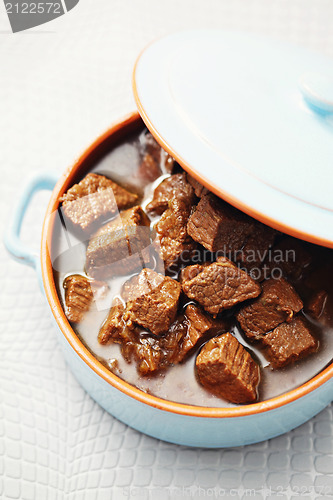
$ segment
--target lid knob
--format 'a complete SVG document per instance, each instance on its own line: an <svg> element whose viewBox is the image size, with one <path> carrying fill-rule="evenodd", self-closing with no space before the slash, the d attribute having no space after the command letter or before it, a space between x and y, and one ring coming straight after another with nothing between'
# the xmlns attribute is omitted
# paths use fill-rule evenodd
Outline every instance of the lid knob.
<svg viewBox="0 0 333 500"><path fill-rule="evenodd" d="M314 111L321 114L326 114L333 113L333 79L332 79L325 75L317 73L306 73L300 78L299 87L308 106Z"/></svg>

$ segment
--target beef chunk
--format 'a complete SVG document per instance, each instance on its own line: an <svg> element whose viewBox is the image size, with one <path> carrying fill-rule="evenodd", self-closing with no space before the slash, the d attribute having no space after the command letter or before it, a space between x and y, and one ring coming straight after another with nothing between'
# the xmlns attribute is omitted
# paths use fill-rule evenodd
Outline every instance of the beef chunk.
<svg viewBox="0 0 333 500"><path fill-rule="evenodd" d="M182 262L189 262L197 245L188 234L187 229L187 222L192 209L192 199L182 196L170 199L169 207L163 214L156 226L157 238L157 245L159 248L161 257L164 261L166 270L170 270L174 267L176 267Z"/></svg>
<svg viewBox="0 0 333 500"><path fill-rule="evenodd" d="M103 324L99 332L98 336L98 340L100 344L105 344L112 340L118 339L122 332L125 326L125 322L123 320L123 316L125 308L121 300L117 296L114 300L111 308L107 318Z"/></svg>
<svg viewBox="0 0 333 500"><path fill-rule="evenodd" d="M181 355L181 347L184 340L187 334L188 328L188 321L186 317L179 316L171 325L166 334L158 338L159 344L164 353L165 359L165 366L169 366L171 364L175 364L179 362L184 358Z"/></svg>
<svg viewBox="0 0 333 500"><path fill-rule="evenodd" d="M303 304L300 298L292 286L283 278L276 280L272 278L262 283L262 294L258 298L242 308L236 316L244 333L250 338L259 338L266 333L285 321L290 322L293 318L294 314L299 312L302 308Z"/></svg>
<svg viewBox="0 0 333 500"><path fill-rule="evenodd" d="M203 268L197 275L190 279L185 279L189 274L190 270L184 271L182 278L182 287L184 292L188 297L197 301L208 312L214 315L219 314L223 309L228 309L239 303L249 299L257 297L261 291L261 287L245 272L236 267L232 262L225 258L222 258L217 261L207 266L203 266ZM195 268L195 273L197 270L197 266L190 266Z"/></svg>
<svg viewBox="0 0 333 500"><path fill-rule="evenodd" d="M184 173L172 175L163 180L157 187L154 192L154 196L152 201L147 205L147 212L160 215L169 207L169 203L172 198L181 196L189 200L189 204L193 203L194 198L193 193L193 189L186 180L186 177Z"/></svg>
<svg viewBox="0 0 333 500"><path fill-rule="evenodd" d="M180 281L181 283L189 281L196 277L197 275L203 271L205 267L209 266L212 263L206 262L208 263L197 264L191 265L186 267L181 270L180 277Z"/></svg>
<svg viewBox="0 0 333 500"><path fill-rule="evenodd" d="M71 187L60 199L65 217L72 223L73 227L78 228L84 231L90 231L97 222L113 215L119 210L126 208L134 204L139 199L137 195L128 191L104 176L90 173L79 183Z"/></svg>
<svg viewBox="0 0 333 500"><path fill-rule="evenodd" d="M285 277L293 279L298 279L302 274L306 268L310 265L312 258L308 251L305 249L304 245L301 241L294 238L289 237L283 239L277 244L274 247L266 260L266 263L272 271L275 269L280 270Z"/></svg>
<svg viewBox="0 0 333 500"><path fill-rule="evenodd" d="M122 351L127 360L136 359L138 371L141 375L149 375L165 369L172 364L176 364L183 361L187 356L196 347L210 336L222 331L226 331L226 323L219 320L214 320L206 314L201 311L197 306L189 305L186 309L185 318L178 318L172 324L165 335L158 337L154 337L148 334L139 334L134 331L126 331L127 338L122 347Z"/></svg>
<svg viewBox="0 0 333 500"><path fill-rule="evenodd" d="M165 335L156 337L148 332L141 332L139 328L132 324L128 327L124 320L125 309L121 300L117 297L113 303L108 316L101 328L98 337L99 343L105 344L110 341L121 344L121 351L125 359L129 362L135 360L139 374L146 376L165 369L171 364L180 363L196 347L208 337L227 330L227 322L220 320L214 320L195 305L188 305L184 316L177 318L171 325Z"/></svg>
<svg viewBox="0 0 333 500"><path fill-rule="evenodd" d="M158 143L150 132L146 130L147 131L144 131L140 139L142 143L144 152L145 154L149 154L155 161L155 162L159 164L161 160L161 155L162 149Z"/></svg>
<svg viewBox="0 0 333 500"><path fill-rule="evenodd" d="M152 182L162 175L161 166L160 168L160 163L156 161L152 155L148 153L146 153L143 158L141 163L139 167L139 177L147 182Z"/></svg>
<svg viewBox="0 0 333 500"><path fill-rule="evenodd" d="M137 364L137 370L140 375L147 376L154 374L164 368L165 368L165 358L163 350L161 348L157 339L149 335L140 334L139 332L126 330L128 337L121 347L121 351L126 361L130 362L134 359Z"/></svg>
<svg viewBox="0 0 333 500"><path fill-rule="evenodd" d="M260 243L259 250L268 249L274 240L276 232L270 228L241 212L217 197L210 193L203 196L202 197L195 211L191 216L188 223L188 233L193 239L201 244L207 249L212 252L221 251L227 253L231 260L237 261L241 260L249 263L254 251L255 264L260 260L257 247L258 235L260 235ZM242 250L248 243L247 252L242 256Z"/></svg>
<svg viewBox="0 0 333 500"><path fill-rule="evenodd" d="M196 362L197 373L200 383L209 391L217 396L228 400L236 404L251 403L256 401L257 397L257 388L260 378L260 371L259 367L242 345L229 333L213 338L206 343L197 357Z"/></svg>
<svg viewBox="0 0 333 500"><path fill-rule="evenodd" d="M154 343L153 346L150 338L146 340L142 338L141 342L135 345L135 356L139 362L138 367L138 372L144 376L152 374L164 368L163 363L163 353L158 346L154 347Z"/></svg>
<svg viewBox="0 0 333 500"><path fill-rule="evenodd" d="M155 335L159 335L166 332L174 320L176 316L181 289L180 284L175 280L157 273L149 269L143 269L141 273L130 280L124 285L122 294L124 299L127 303L124 318L130 328L134 324L139 325L150 330Z"/></svg>
<svg viewBox="0 0 333 500"><path fill-rule="evenodd" d="M140 139L142 144L144 153L144 157L149 157L148 163L154 161L155 165L154 169L159 168L160 174L165 173L172 174L176 169L178 164L175 161L167 152L163 150L153 136L149 132L145 131L142 135Z"/></svg>
<svg viewBox="0 0 333 500"><path fill-rule="evenodd" d="M136 327L128 328L124 320L125 307L120 299L116 298L113 303L108 316L101 328L98 335L98 342L104 345L111 341L120 345L121 352L125 360L130 363L134 360L137 365L137 370L139 374L145 376L153 374L163 369L167 366L167 360L165 354L160 345L157 338L148 333L142 332Z"/></svg>
<svg viewBox="0 0 333 500"><path fill-rule="evenodd" d="M312 335L307 324L303 318L296 317L289 323L283 323L263 337L261 342L265 347L266 356L274 368L281 368L291 363L300 359L317 350L318 344L317 340Z"/></svg>
<svg viewBox="0 0 333 500"><path fill-rule="evenodd" d="M102 294L107 290L107 286L104 282L93 281L82 275L70 275L64 281L63 286L65 290L65 295L66 315L70 322L71 321L77 323L82 320L84 313L88 311L95 296L96 299L96 294Z"/></svg>
<svg viewBox="0 0 333 500"><path fill-rule="evenodd" d="M164 212L156 226L157 237L156 244L161 257L165 263L165 268L169 270L178 266L182 257L190 260L193 252L197 245L187 233L187 224L195 198L193 189L187 181L184 173L174 175L166 179L156 188L153 201L147 207L147 209L156 213L160 213Z"/></svg>
<svg viewBox="0 0 333 500"><path fill-rule="evenodd" d="M90 276L107 278L115 274L122 274L130 272L142 265L142 257L139 253L150 245L150 221L139 205L120 213L120 215L99 229L92 237L87 248L86 263L86 268Z"/></svg>
<svg viewBox="0 0 333 500"><path fill-rule="evenodd" d="M195 211L191 216L188 223L188 232L193 239L201 244L207 249L213 252L220 250L228 251L232 251L241 249L246 239L252 231L252 225L248 220L246 216L212 194L207 194L202 197Z"/></svg>
<svg viewBox="0 0 333 500"><path fill-rule="evenodd" d="M323 290L320 290L312 295L307 304L306 308L306 312L315 319L319 319L323 312L325 307L328 296L327 292Z"/></svg>
<svg viewBox="0 0 333 500"><path fill-rule="evenodd" d="M177 170L181 170L180 166L179 165L174 159L173 157L168 154L169 153L163 152L165 153L164 162L164 168L166 173L171 174L175 173Z"/></svg>
<svg viewBox="0 0 333 500"><path fill-rule="evenodd" d="M178 344L177 348L174 349L175 354L172 361L174 363L178 363L184 360L184 359L189 353L209 336L215 335L222 331L226 331L226 322L214 319L210 316L202 311L200 308L193 304L189 304L186 308L185 313L185 323L187 324L186 333Z"/></svg>
<svg viewBox="0 0 333 500"><path fill-rule="evenodd" d="M261 281L266 277L262 268L270 249L274 243L276 236L276 231L260 223L255 222L253 225L253 229L251 234L246 241L241 251L236 253L236 260L240 262L243 269L245 269L250 274L252 278Z"/></svg>
<svg viewBox="0 0 333 500"><path fill-rule="evenodd" d="M175 357L178 355L181 342L186 334L186 329L187 325L183 322L176 320L170 327L166 335L157 337L147 332L139 331L139 328L131 326L131 328L125 327L113 341L121 343L121 351L124 357L127 362L135 361L137 365L137 370L140 375L147 376L151 375L166 369L170 364L175 362Z"/></svg>
<svg viewBox="0 0 333 500"><path fill-rule="evenodd" d="M194 178L188 174L187 175L187 179L189 183L193 188L196 196L199 198L211 192L205 187L198 181Z"/></svg>

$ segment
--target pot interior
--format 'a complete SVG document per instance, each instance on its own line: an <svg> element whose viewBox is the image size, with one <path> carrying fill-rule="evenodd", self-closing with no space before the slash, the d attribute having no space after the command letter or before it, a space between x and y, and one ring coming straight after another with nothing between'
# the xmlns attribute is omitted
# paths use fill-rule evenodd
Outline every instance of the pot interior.
<svg viewBox="0 0 333 500"><path fill-rule="evenodd" d="M122 355L120 343L110 343L102 346L98 341L98 332L106 318L115 295L120 295L125 282L138 272L130 272L107 279L108 291L103 297L98 299L94 305L79 323L66 324L67 334L83 345L88 352L88 356L113 381L117 378L120 385L126 390L129 384L139 389L139 391L163 400L196 407L217 408L243 408L209 392L199 383L195 367L196 356L203 344L193 350L184 362L171 366L166 370L147 376L138 374L136 362L127 362ZM153 197L155 188L170 174L162 168L154 177L149 171L139 173L145 152L144 145L146 130L139 116L135 115L97 141L86 152L72 169L53 195L54 208L58 208L57 201L70 187L79 182L90 172L108 177L130 191L136 193L141 206L145 209ZM251 342L243 333L237 321L232 319L232 313L227 312L223 317L230 325L230 331L261 366L261 377L258 402L254 406L287 393L291 394L322 372L331 362L333 350L333 289L329 289L325 304L324 316L320 320L314 319L306 312L299 313L311 324L315 337L319 340L319 350L305 359L279 370L273 370L262 349L256 342ZM48 239L52 277L58 299L58 305L66 312L64 281L70 275L85 275L86 250L91 236L76 234L68 225L61 209L53 212L52 229ZM331 250L304 243L306 248L317 262L311 277L318 291L329 288L329 282L333 283L329 278L333 273L333 259ZM292 284L305 302L310 299L311 290L299 277L292 280ZM150 215L150 225L152 232L160 216ZM181 313L191 301L184 298L181 307ZM181 166L176 165L176 173L182 172ZM178 278L180 273L176 271L171 277ZM143 330L140 334L144 337L147 333Z"/></svg>

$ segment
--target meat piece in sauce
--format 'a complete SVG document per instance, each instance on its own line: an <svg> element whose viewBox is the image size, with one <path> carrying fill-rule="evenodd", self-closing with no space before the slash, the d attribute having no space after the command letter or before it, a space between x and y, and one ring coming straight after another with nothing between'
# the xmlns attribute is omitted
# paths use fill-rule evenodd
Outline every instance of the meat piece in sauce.
<svg viewBox="0 0 333 500"><path fill-rule="evenodd" d="M203 263L190 265L182 269L180 274L179 277L180 283L182 283L190 280L194 278L207 267L213 263L211 262L205 262ZM222 257L218 257L218 261L222 262L223 260L228 261L226 258ZM230 264L234 264L230 261Z"/></svg>
<svg viewBox="0 0 333 500"><path fill-rule="evenodd" d="M66 315L70 322L71 321L77 323L81 321L85 312L89 310L92 302L97 293L103 294L107 287L106 283L91 280L84 276L80 275L71 275L64 279L63 286L65 290L65 295Z"/></svg>
<svg viewBox="0 0 333 500"><path fill-rule="evenodd" d="M99 332L98 336L98 340L100 344L107 344L110 340L114 340L118 339L123 330L125 326L125 322L123 320L123 316L125 308L122 302L119 298L115 297L111 308L107 318L103 324Z"/></svg>
<svg viewBox="0 0 333 500"><path fill-rule="evenodd" d="M284 278L276 279L272 278L262 283L262 293L258 298L242 308L236 316L244 333L250 338L259 338L285 321L289 322L293 319L294 315L302 309L303 305L302 301L291 284L287 282Z"/></svg>
<svg viewBox="0 0 333 500"><path fill-rule="evenodd" d="M323 290L314 293L310 298L307 304L306 308L306 312L315 319L319 319L321 316L324 310L328 296L327 292Z"/></svg>
<svg viewBox="0 0 333 500"><path fill-rule="evenodd" d="M208 314L204 312L197 306L193 304L189 304L185 310L185 321L187 325L186 333L178 344L178 345L174 350L175 354L172 358L172 363L178 363L184 360L190 352L191 352L210 336L215 335L221 332L225 332L227 328L227 323L220 320L214 319Z"/></svg>
<svg viewBox="0 0 333 500"><path fill-rule="evenodd" d="M251 234L247 239L242 248L241 251L236 254L236 260L241 263L242 268L246 270L250 274L252 278L261 281L266 277L262 268L270 249L274 243L276 236L276 231L263 224L254 221Z"/></svg>
<svg viewBox="0 0 333 500"><path fill-rule="evenodd" d="M189 204L190 203L194 202L193 189L186 180L186 177L184 173L172 175L163 180L156 188L154 192L154 196L152 201L148 204L146 210L150 213L160 215L169 207L169 203L172 198L181 196L189 200Z"/></svg>
<svg viewBox="0 0 333 500"><path fill-rule="evenodd" d="M102 219L106 220L109 217L115 214L120 210L134 205L138 199L138 195L130 192L104 176L96 174L90 173L80 182L71 187L60 199L65 217L70 221L74 228L79 228L80 230L90 232L95 224Z"/></svg>
<svg viewBox="0 0 333 500"><path fill-rule="evenodd" d="M215 315L226 309L228 309L243 301L257 297L261 292L261 286L251 278L248 274L237 267L232 262L225 258L218 258L218 261L206 266L196 265L185 268L182 274L182 287L185 294L190 298L197 301L207 312Z"/></svg>
<svg viewBox="0 0 333 500"><path fill-rule="evenodd" d="M194 191L191 185L187 181L186 174L182 172L170 176L164 179L155 189L153 199L147 206L147 211L156 214L160 215L168 208L170 200L173 198L183 197L191 204L195 201Z"/></svg>
<svg viewBox="0 0 333 500"><path fill-rule="evenodd" d="M156 225L157 239L156 243L167 270L171 270L183 262L189 262L197 245L192 238L188 235L187 226L188 219L192 211L193 204L195 199L194 193L192 187L186 183L186 188L178 192L169 202L169 208L164 212Z"/></svg>
<svg viewBox="0 0 333 500"><path fill-rule="evenodd" d="M332 249L327 249L321 248L321 251L314 261L313 264L306 275L303 279L304 284L306 288L314 292L320 290L326 290L331 296L331 292L333 292L333 254Z"/></svg>
<svg viewBox="0 0 333 500"><path fill-rule="evenodd" d="M198 181L193 177L191 175L187 174L187 179L189 183L193 188L196 196L199 198L211 192Z"/></svg>
<svg viewBox="0 0 333 500"><path fill-rule="evenodd" d="M260 265L263 261L266 255L264 252L268 250L275 240L276 231L262 224L233 207L210 193L203 195L196 209L189 219L188 226L188 233L193 239L201 244L207 249L212 252L222 251L234 261L244 262L247 269Z"/></svg>
<svg viewBox="0 0 333 500"><path fill-rule="evenodd" d="M215 320L195 305L191 304L186 307L184 319L178 318L169 328L165 335L158 337L153 337L147 334L139 334L135 332L127 332L128 337L122 348L122 350L127 360L136 359L138 372L142 375L149 375L165 369L172 364L176 364L181 362L197 347L209 337L222 331L226 331L227 327L226 322L219 320Z"/></svg>
<svg viewBox="0 0 333 500"><path fill-rule="evenodd" d="M146 376L154 374L167 366L165 354L159 343L159 338L152 335L147 332L141 332L139 328L134 326L128 328L124 320L124 316L125 308L122 301L116 296L106 320L99 331L98 338L99 343L103 345L112 342L120 344L121 353L125 360L130 363L134 360L137 365L137 370L140 375Z"/></svg>
<svg viewBox="0 0 333 500"><path fill-rule="evenodd" d="M140 375L145 376L152 375L164 368L165 368L165 356L163 351L160 346L157 338L150 335L143 335L133 329L132 331L126 330L127 334L127 340L121 345L121 351L126 361L130 362L134 359L137 364L137 370Z"/></svg>
<svg viewBox="0 0 333 500"><path fill-rule="evenodd" d="M273 269L281 270L284 277L292 279L296 279L300 278L304 271L310 265L312 258L310 254L306 249L301 241L297 239L289 237L286 237L277 243L272 249L268 259L267 259L266 263L272 271Z"/></svg>
<svg viewBox="0 0 333 500"><path fill-rule="evenodd" d="M198 377L201 384L209 391L219 397L236 404L252 403L256 401L257 397L257 388L260 378L260 371L259 367L242 345L229 332L220 336L212 338L203 347L196 360L196 365Z"/></svg>
<svg viewBox="0 0 333 500"><path fill-rule="evenodd" d="M164 162L164 166L165 172L169 174L173 174L177 172L178 171L182 170L179 164L175 161L173 157L166 153L165 152Z"/></svg>
<svg viewBox="0 0 333 500"><path fill-rule="evenodd" d="M141 137L141 141L143 152L143 158L138 171L139 177L147 182L152 182L163 174L171 174L177 169L177 164L173 158L166 152L162 149L154 138L150 133L144 132Z"/></svg>
<svg viewBox="0 0 333 500"><path fill-rule="evenodd" d="M161 159L162 149L156 140L150 132L146 131L144 131L142 135L140 137L141 145L142 143L144 153L151 155L154 160L159 164Z"/></svg>
<svg viewBox="0 0 333 500"><path fill-rule="evenodd" d="M155 335L159 335L166 332L175 319L177 313L178 305L181 289L179 282L171 278L158 273L150 269L143 269L140 274L135 276L125 283L123 287L122 295L126 303L126 310L124 315L124 319L130 328L134 325L139 325L149 330Z"/></svg>
<svg viewBox="0 0 333 500"><path fill-rule="evenodd" d="M151 154L146 153L143 158L138 171L139 177L147 182L152 182L162 175L161 167L160 166L160 162L157 162Z"/></svg>
<svg viewBox="0 0 333 500"><path fill-rule="evenodd" d="M139 205L121 212L120 215L99 229L92 237L89 242L86 255L86 268L89 275L97 277L107 278L119 274L126 274L133 271L141 266L144 260L141 254L151 243L150 236L150 220ZM147 249L147 258L149 258Z"/></svg>
<svg viewBox="0 0 333 500"><path fill-rule="evenodd" d="M263 337L261 341L263 346L266 348L265 353L273 368L281 368L304 357L317 350L318 346L318 342L313 336L306 321L302 318L296 317L289 323L283 323Z"/></svg>

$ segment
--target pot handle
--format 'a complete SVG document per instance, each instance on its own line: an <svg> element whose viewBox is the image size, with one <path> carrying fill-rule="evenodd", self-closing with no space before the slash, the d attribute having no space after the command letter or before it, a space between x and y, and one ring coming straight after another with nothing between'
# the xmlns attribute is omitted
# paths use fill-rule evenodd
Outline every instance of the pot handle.
<svg viewBox="0 0 333 500"><path fill-rule="evenodd" d="M38 173L33 176L24 187L22 192L18 199L18 203L14 209L6 230L4 239L4 243L9 253L18 261L35 269L37 268L39 260L39 255L35 252L31 250L24 244L20 241L20 234L23 220L28 207L35 193L42 190L53 190L56 183L59 178L59 174L49 172L51 173Z"/></svg>

